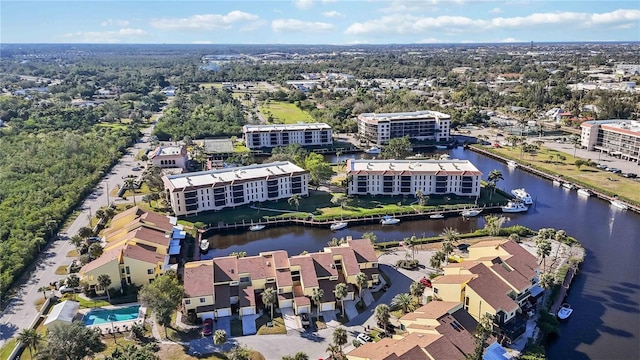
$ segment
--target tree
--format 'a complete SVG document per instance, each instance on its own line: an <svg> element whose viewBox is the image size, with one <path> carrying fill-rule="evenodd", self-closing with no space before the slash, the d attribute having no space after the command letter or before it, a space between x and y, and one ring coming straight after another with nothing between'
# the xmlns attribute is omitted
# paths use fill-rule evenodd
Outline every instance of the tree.
<svg viewBox="0 0 640 360"><path fill-rule="evenodd" d="M372 244L375 244L377 240L377 236L372 232L367 232L362 235L363 240L364 239L369 239Z"/></svg>
<svg viewBox="0 0 640 360"><path fill-rule="evenodd" d="M251 354L248 348L241 346L237 345L232 348L232 349L229 354L229 360L250 360L250 356Z"/></svg>
<svg viewBox="0 0 640 360"><path fill-rule="evenodd" d="M543 265L543 272L547 271L546 270L546 257L550 255L552 249L551 242L547 239L540 239L536 240L536 252L538 257L542 259Z"/></svg>
<svg viewBox="0 0 640 360"><path fill-rule="evenodd" d="M326 349L326 351L330 353L330 358L333 359L337 359L339 354L341 353L340 347L336 344L330 343Z"/></svg>
<svg viewBox="0 0 640 360"><path fill-rule="evenodd" d="M322 289L315 288L314 287L313 292L311 297L313 302L316 304L317 308L317 315L319 318L321 303L324 297L324 290Z"/></svg>
<svg viewBox="0 0 640 360"><path fill-rule="evenodd" d="M402 293L395 295L391 302L391 305L396 308L400 308L405 314L409 312L412 306L412 299L410 294L406 293Z"/></svg>
<svg viewBox="0 0 640 360"><path fill-rule="evenodd" d="M93 230L90 228L86 227L82 227L78 230L78 234L82 239L86 239L89 237L93 236Z"/></svg>
<svg viewBox="0 0 640 360"><path fill-rule="evenodd" d="M143 286L139 293L139 300L154 313L159 324L165 327L165 337L167 337L167 327L171 322L171 315L181 302L184 292L184 288L179 282L176 273L170 270L158 277L150 284Z"/></svg>
<svg viewBox="0 0 640 360"><path fill-rule="evenodd" d="M44 300L46 300L47 291L51 289L47 286L43 286L39 288L38 291L43 293Z"/></svg>
<svg viewBox="0 0 640 360"><path fill-rule="evenodd" d="M447 255L441 250L435 252L432 256L430 260L430 266L435 269L440 270L442 262L446 261Z"/></svg>
<svg viewBox="0 0 640 360"><path fill-rule="evenodd" d="M340 301L341 304L342 314L343 319L345 316L344 299L347 295L348 291L347 286L345 283L337 283L335 287L333 292L336 299Z"/></svg>
<svg viewBox="0 0 640 360"><path fill-rule="evenodd" d="M359 294L358 295L362 302L363 296L363 292L365 288L368 288L368 283L367 274L361 272L357 274L355 279L357 287L358 287Z"/></svg>
<svg viewBox="0 0 640 360"><path fill-rule="evenodd" d="M390 318L391 312L391 311L388 305L384 304L381 304L377 305L374 311L374 315L377 322L378 323L383 325L385 329L388 322Z"/></svg>
<svg viewBox="0 0 640 360"><path fill-rule="evenodd" d="M32 351L37 349L38 345L42 342L42 336L34 329L27 328L29 329L24 329L19 333L18 337L18 341L29 350L30 358L33 358Z"/></svg>
<svg viewBox="0 0 640 360"><path fill-rule="evenodd" d="M401 138L394 138L390 139L388 143L384 148L381 154L381 158L386 159L393 159L400 160L406 158L410 154L412 147L411 143L408 136L405 136Z"/></svg>
<svg viewBox="0 0 640 360"><path fill-rule="evenodd" d="M40 356L45 359L66 360L81 360L87 357L91 358L94 354L103 350L104 346L100 338L100 334L99 330L85 327L80 322L75 322L68 324L60 324L49 327L47 335L47 347L40 350Z"/></svg>
<svg viewBox="0 0 640 360"><path fill-rule="evenodd" d="M543 295L543 304L546 304L546 299L548 291L547 290L551 289L555 284L555 279L553 275L549 273L541 273L539 279L539 284L545 291Z"/></svg>
<svg viewBox="0 0 640 360"><path fill-rule="evenodd" d="M88 250L89 254L92 259L96 259L102 255L103 251L103 250L102 246L98 243L94 243L90 245Z"/></svg>
<svg viewBox="0 0 640 360"><path fill-rule="evenodd" d="M160 360L160 359L149 346L144 346L140 347L132 344L127 344L127 345L118 347L112 352L111 356L104 358L107 360Z"/></svg>
<svg viewBox="0 0 640 360"><path fill-rule="evenodd" d="M227 334L225 330L223 329L219 329L214 332L213 340L215 345L221 345L227 342Z"/></svg>
<svg viewBox="0 0 640 360"><path fill-rule="evenodd" d="M478 323L475 335L475 347L474 352L466 355L465 358L467 360L482 360L484 351L484 347L486 342L493 332L493 316L486 312L480 319Z"/></svg>
<svg viewBox="0 0 640 360"><path fill-rule="evenodd" d="M95 214L97 218L101 220L105 218L106 214L104 210L102 209L98 209Z"/></svg>
<svg viewBox="0 0 640 360"><path fill-rule="evenodd" d="M77 249L79 249L81 246L83 242L83 237L82 239L79 235L75 235L70 238L70 243Z"/></svg>
<svg viewBox="0 0 640 360"><path fill-rule="evenodd" d="M289 205L292 206L293 206L297 209L295 210L298 211L300 203L301 197L299 194L294 194L287 200Z"/></svg>
<svg viewBox="0 0 640 360"><path fill-rule="evenodd" d="M484 217L485 221L484 230L486 230L489 236L498 236L503 225L506 220L506 218L493 215L488 215Z"/></svg>
<svg viewBox="0 0 640 360"><path fill-rule="evenodd" d="M97 278L97 282L100 287L104 289L106 293L108 298L108 302L110 303L110 297L109 286L111 285L112 281L109 275L107 274L99 274Z"/></svg>
<svg viewBox="0 0 640 360"><path fill-rule="evenodd" d="M282 360L309 360L309 356L306 353L302 352L298 352L291 356L284 356L283 355Z"/></svg>
<svg viewBox="0 0 640 360"><path fill-rule="evenodd" d="M581 167L587 163L584 160L580 159L576 159L574 163L574 164L579 171Z"/></svg>
<svg viewBox="0 0 640 360"><path fill-rule="evenodd" d="M415 194L415 196L418 200L418 204L421 206L425 206L426 205L428 200L428 196L425 196L422 190L418 189Z"/></svg>
<svg viewBox="0 0 640 360"><path fill-rule="evenodd" d="M422 282L418 281L414 281L410 286L409 291L410 294L415 297L415 299L419 302L421 302L422 294L423 296L426 287Z"/></svg>
<svg viewBox="0 0 640 360"><path fill-rule="evenodd" d="M327 181L333 176L334 172L330 165L326 162L321 154L313 153L309 153L304 160L303 168L308 170L311 178L311 182L318 185L322 182Z"/></svg>
<svg viewBox="0 0 640 360"><path fill-rule="evenodd" d="M344 195L337 195L337 194L332 197L331 202L335 205L339 205L341 210L341 217L342 219L343 211L344 207L348 206L351 201L351 199Z"/></svg>
<svg viewBox="0 0 640 360"><path fill-rule="evenodd" d="M333 343L334 343L339 346L339 349L341 353L342 351L342 346L343 346L347 343L348 339L347 331L344 327L340 326L335 329L333 333Z"/></svg>
<svg viewBox="0 0 640 360"><path fill-rule="evenodd" d="M77 275L73 274L72 274L68 276L65 281L66 286L72 288L73 290L74 296L75 294L75 289L79 287L80 285L80 279Z"/></svg>
<svg viewBox="0 0 640 360"><path fill-rule="evenodd" d="M273 288L267 288L262 292L261 296L263 303L265 306L269 306L270 308L271 319L273 320L273 310L274 306L276 303L277 299L277 295Z"/></svg>
<svg viewBox="0 0 640 360"><path fill-rule="evenodd" d="M414 235L412 236L403 240L407 246L411 249L412 259L415 260L416 247L418 244L418 240L416 236Z"/></svg>
<svg viewBox="0 0 640 360"><path fill-rule="evenodd" d="M490 200L492 197L493 193L495 193L495 189L497 186L498 181L503 180L504 180L503 174L499 171L499 170L496 169L492 170L488 176L488 183L490 183L493 190L491 194L490 195Z"/></svg>

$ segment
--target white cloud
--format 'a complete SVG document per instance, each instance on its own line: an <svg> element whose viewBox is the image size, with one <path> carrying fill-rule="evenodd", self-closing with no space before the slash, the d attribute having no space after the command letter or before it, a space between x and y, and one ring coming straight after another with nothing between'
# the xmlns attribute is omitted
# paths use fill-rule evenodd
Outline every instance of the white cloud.
<svg viewBox="0 0 640 360"><path fill-rule="evenodd" d="M294 0L294 3L297 8L304 9L308 9L312 7L313 5L313 0Z"/></svg>
<svg viewBox="0 0 640 360"><path fill-rule="evenodd" d="M504 12L498 7L496 7L494 8L490 10L489 9L489 13L495 14Z"/></svg>
<svg viewBox="0 0 640 360"><path fill-rule="evenodd" d="M225 15L219 14L198 14L183 18L168 18L152 19L149 23L155 28L166 30L175 30L182 31L186 30L191 31L203 31L219 29L230 29L234 23L256 21L260 18L256 15L236 10L230 12Z"/></svg>
<svg viewBox="0 0 640 360"><path fill-rule="evenodd" d="M193 41L190 43L195 44L213 44L213 42L208 40L196 40L198 41Z"/></svg>
<svg viewBox="0 0 640 360"><path fill-rule="evenodd" d="M427 44L434 43L441 43L445 41L439 39L433 38L426 38L416 41L419 43Z"/></svg>
<svg viewBox="0 0 640 360"><path fill-rule="evenodd" d="M278 32L288 32L292 31L299 32L324 32L333 31L335 28L333 24L320 22L311 22L303 21L295 19L277 19L273 20L271 24L273 31Z"/></svg>
<svg viewBox="0 0 640 360"><path fill-rule="evenodd" d="M575 27L608 26L613 27L638 23L640 19L640 10L632 9L621 9L607 13L595 14L572 12L537 13L526 16L518 17L498 17L490 19L477 19L461 16L444 16L432 17L404 14L392 14L368 21L353 23L346 29L345 33L351 35L360 35L384 33L389 34L401 34L420 33L430 30L442 30L450 32L475 31L473 32L502 29L538 28L542 30L551 30L550 26L571 24Z"/></svg>
<svg viewBox="0 0 640 360"><path fill-rule="evenodd" d="M327 11L322 13L323 16L331 18L345 17L346 16L342 13L334 10L335 11Z"/></svg>
<svg viewBox="0 0 640 360"><path fill-rule="evenodd" d="M109 19L107 20L102 22L101 25L102 26L104 27L109 26L117 26L121 27L130 25L129 21L125 20L117 19Z"/></svg>
<svg viewBox="0 0 640 360"><path fill-rule="evenodd" d="M512 37L507 37L509 38L502 39L498 42L505 43L514 43L523 42L520 40L516 39Z"/></svg>
<svg viewBox="0 0 640 360"><path fill-rule="evenodd" d="M88 43L111 43L130 42L140 38L146 36L147 32L141 29L123 28L117 31L97 31L93 32L89 31L82 31L73 33L69 33L62 35L66 40L71 42Z"/></svg>

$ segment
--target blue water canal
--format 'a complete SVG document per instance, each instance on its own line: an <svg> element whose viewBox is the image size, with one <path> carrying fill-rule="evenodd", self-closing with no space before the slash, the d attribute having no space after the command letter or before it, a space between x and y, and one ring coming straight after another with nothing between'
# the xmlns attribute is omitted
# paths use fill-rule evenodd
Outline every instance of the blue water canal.
<svg viewBox="0 0 640 360"><path fill-rule="evenodd" d="M499 182L498 187L508 190L523 187L534 197L535 205L525 214L509 214L510 220L505 226L519 224L535 229L546 227L566 230L569 235L578 239L585 247L587 255L581 272L574 282L567 299L575 310L570 320L562 324L560 338L548 346L548 358L554 359L637 359L640 355L640 215L632 212L615 209L607 202L594 198L579 197L576 192L553 186L551 182L519 170L508 169L505 164L461 148L450 150L450 158L469 159L486 175L495 168L503 172L504 180ZM260 232L218 235L211 236L212 249L207 256L223 256L235 251L245 251L250 255L274 249L285 249L291 254L322 249L332 237L352 236L357 237L368 231L375 232L379 241L399 239L413 235L437 235L446 227L452 227L463 233L483 227L483 219L479 217L468 220L457 218L404 222L392 227L373 225L350 227L335 234L326 229L291 227L267 229Z"/></svg>

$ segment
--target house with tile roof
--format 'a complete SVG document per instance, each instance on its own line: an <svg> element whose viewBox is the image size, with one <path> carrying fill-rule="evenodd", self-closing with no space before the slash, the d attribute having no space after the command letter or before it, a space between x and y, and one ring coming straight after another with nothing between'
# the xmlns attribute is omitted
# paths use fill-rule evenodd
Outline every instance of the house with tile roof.
<svg viewBox="0 0 640 360"><path fill-rule="evenodd" d="M484 314L493 315L495 324L508 339L514 340L524 333L526 322L525 312L521 309L528 307L538 296L542 294L542 290L538 284L538 276L539 272L536 258L518 244L513 241L502 238L497 238L477 243L468 248L469 257L460 263L451 263L443 268L444 274L432 280L434 295L443 301L462 302L464 309L472 316L479 321Z"/></svg>
<svg viewBox="0 0 640 360"><path fill-rule="evenodd" d="M200 318L229 316L236 311L241 315L255 314L259 310L256 305L261 302L260 295L267 288L275 289L277 296L277 308L293 308L295 313L310 313L313 304L310 298L316 290L323 289L324 295L319 305L321 311L334 310L338 301L335 297L333 291L338 283L348 283L348 293L345 300L353 300L357 292L355 277L361 272L366 274L371 286L379 282L378 261L372 245L368 239L355 240L348 238L346 242L337 246L324 248L323 251L289 257L286 251L280 250L261 253L257 255L238 258L234 256L220 257L205 261L185 263L184 278L185 295L183 301L183 308L187 313L191 312Z"/></svg>
<svg viewBox="0 0 640 360"><path fill-rule="evenodd" d="M187 149L183 146L158 146L148 154L149 161L154 165L160 168L175 168L186 169L188 161Z"/></svg>
<svg viewBox="0 0 640 360"><path fill-rule="evenodd" d="M98 275L107 274L111 279L111 287L117 289L133 285L141 285L148 284L165 271L175 267L185 233L181 226L176 224L172 219L160 214L144 211L137 207L133 207L118 214L112 219L111 226L102 232L103 255L84 265L79 272L79 277L98 293L104 293L105 289L101 288L97 281Z"/></svg>
<svg viewBox="0 0 640 360"><path fill-rule="evenodd" d="M346 354L348 360L398 360L402 359L421 360L461 360L465 359L465 353L461 352L457 347L444 336L439 334L422 333L416 332L400 338L384 338L377 342L367 343L353 350Z"/></svg>

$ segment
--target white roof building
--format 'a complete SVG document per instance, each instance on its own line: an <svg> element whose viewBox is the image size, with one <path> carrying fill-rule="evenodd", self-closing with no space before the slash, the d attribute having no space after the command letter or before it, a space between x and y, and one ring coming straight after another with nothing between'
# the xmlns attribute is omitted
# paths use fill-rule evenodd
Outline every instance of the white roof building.
<svg viewBox="0 0 640 360"><path fill-rule="evenodd" d="M44 325L49 327L58 324L66 323L69 324L71 323L78 312L80 304L78 302L67 300L55 305L44 323Z"/></svg>

